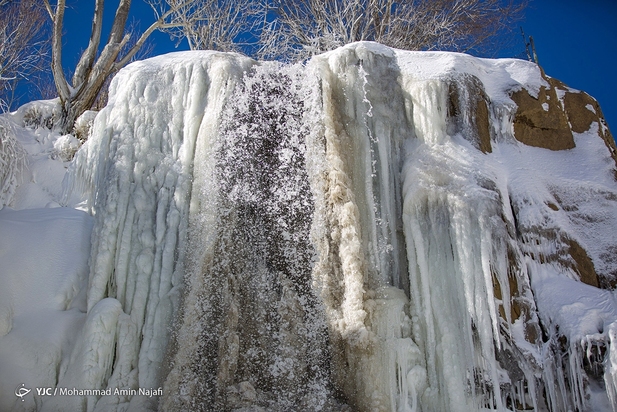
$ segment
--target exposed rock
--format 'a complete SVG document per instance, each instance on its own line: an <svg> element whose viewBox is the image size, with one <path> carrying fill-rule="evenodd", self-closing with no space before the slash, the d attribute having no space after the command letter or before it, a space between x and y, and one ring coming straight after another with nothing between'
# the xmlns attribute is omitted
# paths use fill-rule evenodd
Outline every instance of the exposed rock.
<svg viewBox="0 0 617 412"><path fill-rule="evenodd" d="M569 253L576 263L575 270L579 275L581 282L585 283L592 286L599 287L599 280L593 264L586 251L574 239L568 239Z"/></svg>
<svg viewBox="0 0 617 412"><path fill-rule="evenodd" d="M508 284L510 300L509 302L510 312L510 321L513 323L521 318L524 326L525 337L527 341L534 344L538 343L541 335L540 329L536 319L531 314L536 310L530 306L530 302L525 299L524 295L529 292L529 285L525 283L519 285L519 279L526 279L522 274L521 263L516 257L514 250L508 249L508 260L509 264L508 273ZM493 278L494 297L502 303L498 306L499 315L504 321L508 322L505 306L503 299L504 294L500 283L494 273Z"/></svg>
<svg viewBox="0 0 617 412"><path fill-rule="evenodd" d="M554 150L561 150L570 149L575 147L573 135L564 109L557 94L556 85L551 79L547 79L550 87L541 86L537 99L524 88L510 95L518 107L514 121L514 135L517 140L527 145Z"/></svg>
<svg viewBox="0 0 617 412"><path fill-rule="evenodd" d="M588 130L593 122L601 123L598 115L599 107L595 99L583 92L576 92L566 91L564 98L565 109L573 132L582 133Z"/></svg>
<svg viewBox="0 0 617 412"><path fill-rule="evenodd" d="M559 207L553 203L548 201L547 206L554 211L558 211L559 209Z"/></svg>
<svg viewBox="0 0 617 412"><path fill-rule="evenodd" d="M573 133L584 133L595 127L597 135L602 138L616 165L614 172L617 181L617 147L604 118L598 102L586 93L568 87L557 79L550 78L542 73L550 87L542 87L536 99L525 89L515 92L511 96L518 106L514 122L515 138L525 144L555 150L571 149L575 146ZM610 275L597 271L593 261L584 247L567 235L562 237L556 234L556 238L561 237L563 248L556 256L539 256L540 262L557 260L566 267L571 267L578 275L581 282L596 287L614 290L616 283ZM550 203L546 204L552 211L577 212L569 210L567 205ZM513 303L512 310L516 309Z"/></svg>
<svg viewBox="0 0 617 412"><path fill-rule="evenodd" d="M480 99L478 103L476 115L476 125L478 130L480 150L485 153L489 153L492 152L492 149L490 141L489 116L487 103L485 99Z"/></svg>
<svg viewBox="0 0 617 412"><path fill-rule="evenodd" d="M542 70L542 75L550 87L541 87L537 97L532 96L525 88L511 94L512 99L518 106L514 121L514 135L517 140L528 145L554 150L565 150L575 147L573 133L583 133L588 131L594 122L598 124L598 134L604 141L617 166L617 147L604 118L603 114L597 101L586 93L567 87L563 82L545 75ZM482 117L482 108L478 106L478 118ZM482 133L483 127L479 128L479 133ZM617 180L617 168L615 174Z"/></svg>
<svg viewBox="0 0 617 412"><path fill-rule="evenodd" d="M488 106L489 99L484 89L481 81L475 76L467 75L449 84L449 103L448 112L450 125L453 129L452 132L463 132L463 134L475 147L485 153L492 153L490 126ZM466 108L467 112L465 114L461 108ZM467 128L471 130L463 130Z"/></svg>

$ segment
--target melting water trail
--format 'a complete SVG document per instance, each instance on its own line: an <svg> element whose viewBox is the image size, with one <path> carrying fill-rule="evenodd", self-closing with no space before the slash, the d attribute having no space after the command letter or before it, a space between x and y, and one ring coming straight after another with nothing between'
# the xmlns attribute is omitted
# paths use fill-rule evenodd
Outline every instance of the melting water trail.
<svg viewBox="0 0 617 412"><path fill-rule="evenodd" d="M224 112L216 148L214 176L217 192L202 195L217 198L216 223L192 229L215 234L204 259L193 270L191 276L203 279L192 284L185 301L185 307L200 307L199 321L191 320L191 331L180 330L178 339L183 342L187 333L195 340L181 348L189 363L176 365L180 370L180 386L189 400L173 399L173 408L200 410L232 410L246 406L261 407L267 410L322 410L333 406L329 367L328 336L324 309L313 288L311 275L315 254L310 235L314 205L305 164L306 140L310 125L303 121L304 105L302 73L297 67L256 66L237 87ZM193 328L200 328L195 337Z"/></svg>

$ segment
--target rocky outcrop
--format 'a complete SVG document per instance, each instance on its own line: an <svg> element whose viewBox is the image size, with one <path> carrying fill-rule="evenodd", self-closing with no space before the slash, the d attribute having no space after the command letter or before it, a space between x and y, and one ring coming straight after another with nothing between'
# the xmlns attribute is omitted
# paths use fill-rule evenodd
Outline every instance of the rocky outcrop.
<svg viewBox="0 0 617 412"><path fill-rule="evenodd" d="M563 83L559 82L559 87L565 91L563 100L564 108L568 118L572 131L576 133L583 133L590 129L593 123L597 123L599 128L598 134L603 140L617 165L617 148L613 137L608 127L598 102L592 97L584 92L567 88ZM617 177L617 169L616 171L616 179Z"/></svg>
<svg viewBox="0 0 617 412"><path fill-rule="evenodd" d="M570 255L575 262L574 269L579 276L581 282L585 283L592 286L599 287L600 283L592 261L583 247L573 239L567 239L568 245L569 246L568 251Z"/></svg>
<svg viewBox="0 0 617 412"><path fill-rule="evenodd" d="M527 145L553 150L567 150L575 147L574 134L582 134L597 126L597 135L602 138L617 166L617 147L604 118L598 102L587 93L570 88L561 81L548 77L542 70L541 74L546 83L535 96L524 88L511 94L511 98L517 105L513 123L515 139ZM552 256L546 255L537 257L542 261L557 261L562 265L574 271L582 282L591 286L611 289L615 287L615 282L610 274L598 273L593 260L583 246L566 233L557 230L550 234L551 242L559 239L556 253ZM582 214L578 207L572 207L567 199L561 199L557 193L553 193L559 205L552 202L546 203L549 209L570 219L583 219L592 222L594 218ZM614 173L617 180L617 167ZM523 237L530 235L524 232ZM560 204L565 201L567 205Z"/></svg>
<svg viewBox="0 0 617 412"><path fill-rule="evenodd" d="M528 90L523 88L511 94L511 98L517 105L514 121L514 135L517 140L531 146L555 150L565 150L575 147L573 133L583 133L589 130L595 122L599 125L598 135L603 139L617 165L617 149L614 139L609 130L599 105L597 101L587 93L570 88L560 81L545 75L542 70L542 76L548 85L540 88L537 96L533 96Z"/></svg>
<svg viewBox="0 0 617 412"><path fill-rule="evenodd" d="M460 132L478 149L484 153L492 153L490 126L490 118L488 109L490 100L487 95L480 79L472 75L467 74L454 79L449 85L448 106L448 115L449 127L453 133Z"/></svg>
<svg viewBox="0 0 617 412"><path fill-rule="evenodd" d="M549 87L541 86L537 96L531 95L527 89L521 89L510 96L518 106L514 120L514 135L517 140L527 145L554 150L561 150L570 149L575 147L573 135L563 106L558 96L556 84L548 79Z"/></svg>

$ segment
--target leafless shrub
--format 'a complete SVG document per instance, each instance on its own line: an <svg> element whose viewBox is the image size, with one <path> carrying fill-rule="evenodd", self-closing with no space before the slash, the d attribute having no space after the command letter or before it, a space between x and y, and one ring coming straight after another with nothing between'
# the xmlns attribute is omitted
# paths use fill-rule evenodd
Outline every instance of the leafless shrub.
<svg viewBox="0 0 617 412"><path fill-rule="evenodd" d="M16 99L15 91L18 83L24 80L31 80L32 76L46 69L49 60L48 45L48 28L47 19L44 10L36 0L0 0L0 112L9 110Z"/></svg>
<svg viewBox="0 0 617 412"><path fill-rule="evenodd" d="M90 108L90 110L98 111L106 106L109 98L109 87L113 78L119 69L109 74L99 92L94 102ZM135 44L138 38L139 28L139 22L133 21L126 30L130 37L128 41L124 46L122 51L119 53L119 57L125 55ZM139 60L142 60L151 56L154 49L154 44L146 40L129 61L128 63ZM76 129L75 133L79 133Z"/></svg>
<svg viewBox="0 0 617 412"><path fill-rule="evenodd" d="M45 6L52 21L52 71L62 108L62 114L56 125L63 131L70 131L73 127L75 120L84 112L93 106L107 79L131 61L154 31L171 28L176 24L170 20L176 9L169 9L157 15L156 20L136 39L131 47L125 47L130 44L131 34L125 29L131 4L131 0L121 0L118 4L107 42L100 48L101 43L104 0L96 0L92 26L89 44L82 54L76 67L70 84L66 77L62 65L62 38L64 14L66 6L66 0L58 0L53 4L48 0L44 0ZM187 4L191 1L186 1L181 4Z"/></svg>
<svg viewBox="0 0 617 412"><path fill-rule="evenodd" d="M26 151L22 146L15 138L13 129L8 122L0 119L0 208L5 205L11 202L19 182L19 178L26 163Z"/></svg>
<svg viewBox="0 0 617 412"><path fill-rule="evenodd" d="M259 23L257 17L262 9L261 3L250 0L197 0L188 2L181 0L148 0L158 16L167 10L174 10L169 19L171 27L164 29L174 39L179 41L186 37L190 50L241 51L247 44L246 35L252 31Z"/></svg>
<svg viewBox="0 0 617 412"><path fill-rule="evenodd" d="M411 50L442 50L467 51L478 48L497 33L521 17L526 3L508 0L360 0L269 0L269 13L275 15L264 27L261 37L260 57L298 60L357 41L375 41L396 48Z"/></svg>

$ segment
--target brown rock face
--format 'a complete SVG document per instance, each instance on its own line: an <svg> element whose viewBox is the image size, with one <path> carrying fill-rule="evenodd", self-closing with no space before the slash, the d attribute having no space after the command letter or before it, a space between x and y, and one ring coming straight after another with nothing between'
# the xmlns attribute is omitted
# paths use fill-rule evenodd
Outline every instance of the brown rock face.
<svg viewBox="0 0 617 412"><path fill-rule="evenodd" d="M598 124L598 134L604 141L616 165L615 172L615 177L617 181L617 147L607 125L601 110L597 101L586 93L569 88L559 80L546 76L542 70L542 77L549 83L549 87L541 87L537 98L533 96L525 89L512 93L510 97L518 105L514 120L514 135L517 140L527 145L554 150L563 150L575 148L573 133L583 133L589 130L594 123ZM478 107L479 113L482 108Z"/></svg>
<svg viewBox="0 0 617 412"><path fill-rule="evenodd" d="M592 261L585 250L575 241L571 239L568 239L569 249L569 253L576 263L575 270L579 275L581 282L585 283L592 286L599 287L600 283Z"/></svg>
<svg viewBox="0 0 617 412"><path fill-rule="evenodd" d="M492 148L490 140L490 134L489 115L487 103L485 98L477 100L478 104L476 112L476 120L479 137L479 146L480 150L484 153L488 153L492 152Z"/></svg>
<svg viewBox="0 0 617 412"><path fill-rule="evenodd" d="M542 75L549 84L549 88L541 87L537 98L531 96L527 90L523 89L513 93L511 97L518 106L514 121L514 133L517 140L528 145L554 150L564 150L574 148L575 145L572 132L581 133L588 131L594 122L598 123L599 127L598 133L605 143L617 165L617 147L607 125L597 101L586 93L569 88L559 80L547 77L542 71Z"/></svg>
<svg viewBox="0 0 617 412"><path fill-rule="evenodd" d="M511 97L518 106L514 121L514 133L517 140L527 145L554 150L561 150L570 149L575 147L573 135L563 106L557 95L557 83L551 81L554 79L547 79L550 84L549 88L542 86L536 99L527 90L523 89L512 94Z"/></svg>
<svg viewBox="0 0 617 412"><path fill-rule="evenodd" d="M449 104L448 111L450 126L459 131L478 149L485 153L492 153L490 126L488 104L489 99L483 87L482 83L477 77L468 75L463 77L460 81L451 83L449 87ZM468 126L470 130L463 130ZM462 109L466 107L467 113ZM464 87L460 86L464 83Z"/></svg>
<svg viewBox="0 0 617 412"><path fill-rule="evenodd" d="M593 122L601 123L598 114L599 110L599 106L594 98L583 92L574 92L566 91L564 98L564 103L566 112L573 132L582 133L588 130Z"/></svg>

